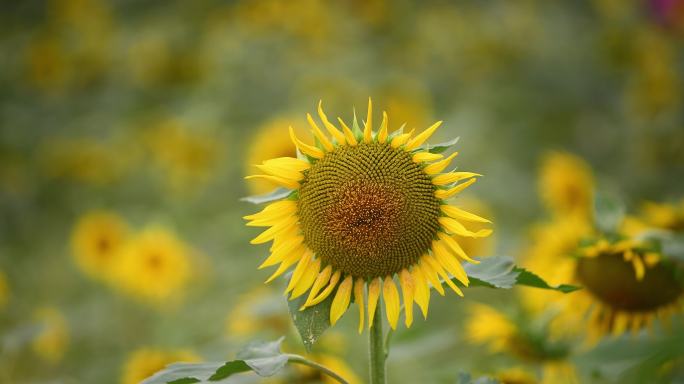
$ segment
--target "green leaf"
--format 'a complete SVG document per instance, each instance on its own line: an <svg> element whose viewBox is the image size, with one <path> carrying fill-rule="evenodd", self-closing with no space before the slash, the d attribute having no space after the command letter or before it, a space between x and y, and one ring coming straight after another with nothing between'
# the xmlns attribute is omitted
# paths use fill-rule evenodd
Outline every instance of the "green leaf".
<svg viewBox="0 0 684 384"><path fill-rule="evenodd" d="M445 151L457 143L460 139L460 137L457 137L449 141L440 143L434 145L430 145L428 144L425 149L432 153L441 153Z"/></svg>
<svg viewBox="0 0 684 384"><path fill-rule="evenodd" d="M299 334L307 352L310 352L311 348L320 337L330 326L330 312L332 301L334 294L331 294L327 299L315 306L307 308L302 311L299 310L306 300L306 294L294 300L288 302L289 309L292 320Z"/></svg>
<svg viewBox="0 0 684 384"><path fill-rule="evenodd" d="M520 267L515 267L515 271L519 272L518 276L516 280L516 285L520 285L544 289L556 290L565 293L571 293L582 288L577 286L566 284L562 284L555 286L550 285L540 277L536 274L525 269Z"/></svg>
<svg viewBox="0 0 684 384"><path fill-rule="evenodd" d="M470 286L481 286L493 288L509 289L516 285L528 286L537 288L554 290L566 293L572 292L581 288L566 284L555 286L549 284L536 274L520 267L516 266L512 258L507 256L493 256L488 258L479 259L480 263L476 264L465 263L464 268L470 280ZM453 282L458 282L455 278Z"/></svg>
<svg viewBox="0 0 684 384"><path fill-rule="evenodd" d="M475 264L465 263L464 268L471 282L471 286L483 286L497 288L510 289L515 285L519 272L515 270L515 263L511 257L503 256L496 256L480 259L480 264Z"/></svg>
<svg viewBox="0 0 684 384"><path fill-rule="evenodd" d="M289 356L281 353L280 349L284 336L273 342L254 342L242 349L238 354L238 359L226 362L186 363L174 363L145 380L140 384L174 384L211 383L215 384L235 374L251 371L262 377L268 377L274 375L287 364Z"/></svg>
<svg viewBox="0 0 684 384"><path fill-rule="evenodd" d="M597 193L594 200L594 217L596 225L600 231L608 233L616 233L619 225L621 224L625 214L625 207L623 203L619 198L603 193Z"/></svg>
<svg viewBox="0 0 684 384"><path fill-rule="evenodd" d="M280 348L284 337L281 337L279 340L271 342L255 342L250 344L238 353L237 357L242 360L256 373L260 376L265 377L271 376L275 374L287 364L288 357L280 352Z"/></svg>
<svg viewBox="0 0 684 384"><path fill-rule="evenodd" d="M241 198L240 200L254 204L260 204L274 201L282 199L287 197L294 191L284 188L280 187L269 193L260 195L254 195L246 197Z"/></svg>

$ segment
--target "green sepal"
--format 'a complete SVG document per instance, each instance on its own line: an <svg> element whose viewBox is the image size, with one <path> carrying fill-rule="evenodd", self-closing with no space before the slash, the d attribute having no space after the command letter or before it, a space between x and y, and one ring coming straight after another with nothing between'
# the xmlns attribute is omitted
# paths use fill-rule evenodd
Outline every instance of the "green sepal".
<svg viewBox="0 0 684 384"><path fill-rule="evenodd" d="M296 191L288 189L281 187L279 187L271 192L264 194L258 195L254 195L241 198L240 201L248 202L254 204L260 204L267 203L291 197L291 196L296 195Z"/></svg>

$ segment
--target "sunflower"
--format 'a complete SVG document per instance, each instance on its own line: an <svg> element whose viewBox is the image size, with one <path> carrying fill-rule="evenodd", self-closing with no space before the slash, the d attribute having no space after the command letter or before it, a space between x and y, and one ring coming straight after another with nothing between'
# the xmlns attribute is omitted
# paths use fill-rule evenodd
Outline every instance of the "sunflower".
<svg viewBox="0 0 684 384"><path fill-rule="evenodd" d="M115 285L124 292L143 300L155 303L164 303L180 296L190 277L191 269L190 248L170 231L160 227L151 226L145 229L127 244L122 250L116 266L116 274Z"/></svg>
<svg viewBox="0 0 684 384"><path fill-rule="evenodd" d="M156 348L149 348L141 348L131 353L123 368L121 384L138 384L155 373L163 369L169 364L179 362L195 362L200 360L196 354L190 351L184 350L168 350Z"/></svg>
<svg viewBox="0 0 684 384"><path fill-rule="evenodd" d="M550 211L556 216L576 215L584 217L590 217L592 203L593 177L590 167L580 158L571 154L562 152L550 152L545 155L540 171L539 188L544 202Z"/></svg>
<svg viewBox="0 0 684 384"><path fill-rule="evenodd" d="M526 318L516 321L492 307L482 304L476 304L469 307L469 316L466 322L466 333L469 341L474 344L487 345L491 353L505 353L524 363L541 366L541 383L579 383L574 365L567 360L570 355L570 348L564 341L555 339L547 334L550 330L542 328L535 327L535 321ZM500 381L513 383L524 382L529 382L529 376L519 374L506 376Z"/></svg>
<svg viewBox="0 0 684 384"><path fill-rule="evenodd" d="M469 281L460 261L474 261L460 248L458 237L486 237L492 232L489 228L474 232L465 228L461 221L489 222L483 218L448 204L447 200L475 182L477 174L470 172L442 172L458 153L445 156L420 146L442 125L437 122L418 135L398 129L390 136L386 112L377 132L373 131L372 103L369 98L367 117L362 132L355 118L351 128L339 118L340 130L327 118L319 102L318 114L331 139L325 134L309 113L307 118L317 142L317 147L304 143L290 130L292 140L303 155L299 158L283 157L265 161L258 167L264 174L247 177L267 180L293 190L288 197L271 203L260 212L246 217L249 226L271 227L250 242L256 245L272 241L271 254L259 268L280 265L267 282L271 281L296 265L286 290L291 300L309 293L301 308L314 306L332 296L330 323L335 324L346 311L353 296L359 307L359 331L362 332L367 303L369 328L373 321L380 295L384 300L387 319L392 329L396 328L400 312L400 299L395 277L401 286L405 312L405 323L408 328L413 322L413 301L417 303L426 318L428 310L430 283L440 294L444 293L440 278L462 297L462 290L451 280L451 275L467 287Z"/></svg>
<svg viewBox="0 0 684 384"><path fill-rule="evenodd" d="M586 331L589 342L594 342L604 335L613 334L617 335L629 330L635 332L650 326L657 317L665 320L680 307L684 294L684 288L677 279L673 267L662 261L662 256L648 244L629 237L610 239L594 234L577 241L573 246L563 249L563 253L529 254L525 265L532 265L545 277L549 274L551 283L569 282L585 288L570 295L561 297L525 291L526 304L537 302L530 306L539 311L552 310L560 312L553 324L558 329L573 333Z"/></svg>
<svg viewBox="0 0 684 384"><path fill-rule="evenodd" d="M72 253L77 265L84 273L93 278L101 280L107 280L111 278L118 253L128 239L128 224L116 213L105 211L94 211L86 214L79 219L73 231L71 238Z"/></svg>
<svg viewBox="0 0 684 384"><path fill-rule="evenodd" d="M676 232L684 232L684 199L677 203L667 204L668 203L647 202L643 204L642 211L641 220L647 227L661 229Z"/></svg>

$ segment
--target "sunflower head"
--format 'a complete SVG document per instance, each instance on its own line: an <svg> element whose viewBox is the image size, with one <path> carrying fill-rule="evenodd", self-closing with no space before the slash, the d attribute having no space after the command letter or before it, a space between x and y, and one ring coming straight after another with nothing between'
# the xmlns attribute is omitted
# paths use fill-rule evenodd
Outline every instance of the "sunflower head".
<svg viewBox="0 0 684 384"><path fill-rule="evenodd" d="M259 213L245 217L251 226L271 227L251 241L256 244L272 241L271 254L260 267L279 266L268 282L295 266L287 290L292 300L308 292L303 308L314 306L332 295L331 322L335 323L347 309L353 295L360 307L360 330L362 330L366 302L371 324L379 298L382 294L390 326L397 327L401 297L394 280L400 283L405 309L405 321L408 327L412 323L414 302L427 314L430 283L442 294L441 278L461 296L461 289L450 279L454 277L464 285L469 283L460 261L471 261L457 241L463 237L487 237L491 229L469 230L460 222L490 223L487 220L449 204L447 200L473 183L479 175L471 172L443 172L457 154L441 155L442 147L421 147L442 123L436 123L417 135L402 129L390 130L388 116L384 113L378 130L373 130L372 104L369 99L368 113L362 131L355 117L351 127L338 117L336 125L329 120L319 103L318 112L320 123L307 114L307 119L315 139L315 146L298 139L291 127L289 135L301 154L298 158L282 157L264 161L258 168L264 173L246 178L266 180L292 190L287 198L272 203Z"/></svg>

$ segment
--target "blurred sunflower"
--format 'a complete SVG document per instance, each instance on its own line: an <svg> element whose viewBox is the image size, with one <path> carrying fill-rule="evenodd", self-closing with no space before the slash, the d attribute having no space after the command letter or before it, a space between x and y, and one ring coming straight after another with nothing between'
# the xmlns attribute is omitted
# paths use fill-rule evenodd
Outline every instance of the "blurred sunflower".
<svg viewBox="0 0 684 384"><path fill-rule="evenodd" d="M661 261L662 256L648 244L626 237L610 240L598 235L584 239L566 254L530 254L530 259L541 275L546 277L547 272L563 281L577 284L585 288L568 296L543 300L550 305L542 310L551 307L560 312L555 321L555 327L569 332L586 331L590 343L607 334L617 335L629 330L634 332L651 325L657 317L665 320L680 307L684 296L684 288L676 277L674 267ZM527 303L539 298L538 294L527 292ZM542 257L550 259L548 263L539 263L534 260Z"/></svg>
<svg viewBox="0 0 684 384"><path fill-rule="evenodd" d="M105 141L86 137L48 140L41 150L41 164L44 171L49 177L71 180L85 184L98 185L106 185L121 179L133 161L133 156L120 156L121 147L115 143L109 143Z"/></svg>
<svg viewBox="0 0 684 384"><path fill-rule="evenodd" d="M6 276L2 270L0 270L0 309L3 309L7 304L9 300L10 294L9 286L7 282Z"/></svg>
<svg viewBox="0 0 684 384"><path fill-rule="evenodd" d="M548 335L549 329L537 326L529 319L517 322L492 307L482 304L476 304L469 308L469 316L466 322L466 333L470 343L487 345L492 353L506 353L525 363L538 365L542 366L541 383L580 383L574 366L568 359L571 350L567 344ZM509 374L504 382L516 383L521 382L529 382L529 375L523 375L519 373L515 375Z"/></svg>
<svg viewBox="0 0 684 384"><path fill-rule="evenodd" d="M123 371L121 380L121 384L138 384L155 373L163 369L169 364L179 362L196 362L200 360L199 356L190 351L184 350L168 350L153 348L140 348L130 354L123 367Z"/></svg>
<svg viewBox="0 0 684 384"><path fill-rule="evenodd" d="M580 158L571 154L562 152L550 152L545 155L542 162L539 179L539 186L542 198L549 210L556 216L577 215L584 217L589 217L592 208L593 198L592 194L594 182L590 167Z"/></svg>
<svg viewBox="0 0 684 384"><path fill-rule="evenodd" d="M381 292L383 297L388 321L392 328L396 328L400 312L400 298L394 279L396 275L402 289L406 327L412 325L414 300L427 317L431 283L438 292L443 293L440 277L459 295L463 295L460 289L451 279L451 275L467 287L469 280L461 264L463 260L473 261L461 248L455 237L487 237L492 231L486 228L473 233L459 221L488 222L487 220L448 204L447 200L475 182L477 174L469 172L441 173L458 153L446 157L421 146L442 123L437 122L418 135L397 130L390 136L386 112L377 132L373 131L372 105L370 99L363 133L354 118L353 130L339 118L342 131L328 120L319 103L318 114L332 139L325 135L311 116L306 115L320 147L305 144L290 130L293 141L304 155L302 159L283 157L265 161L257 167L266 174L247 177L263 179L293 190L288 198L269 204L263 211L246 217L249 226L271 227L250 242L260 244L273 240L271 254L259 268L280 265L267 283L297 264L286 290L292 300L308 292L303 308L319 304L334 292L329 319L334 325L346 311L352 296L359 307L359 332L363 330L365 303L368 303L368 325L372 326ZM369 295L363 297L366 285Z"/></svg>
<svg viewBox="0 0 684 384"><path fill-rule="evenodd" d="M160 227L148 227L128 243L122 250L117 262L115 284L124 292L146 301L161 304L180 299L184 289L191 275L190 249L170 231Z"/></svg>
<svg viewBox="0 0 684 384"><path fill-rule="evenodd" d="M102 280L109 280L112 276L119 252L128 239L129 232L127 223L116 213L105 211L94 211L83 215L78 221L72 233L71 240L72 253L79 268L90 277Z"/></svg>
<svg viewBox="0 0 684 384"><path fill-rule="evenodd" d="M676 203L667 204L667 203L647 202L643 204L640 219L646 227L666 230L674 232L684 232L684 199Z"/></svg>
<svg viewBox="0 0 684 384"><path fill-rule="evenodd" d="M302 129L296 129L304 124L293 124L293 120L297 123L297 119L292 119L285 117L278 117L268 121L258 128L247 149L245 165L245 174L250 174L254 172L256 165L273 158L288 157L296 157L296 146L291 140L289 134L285 128L290 125L294 127L296 134L302 134L306 132ZM249 190L253 194L261 194L269 192L274 188L273 184L265 180L251 179L248 183Z"/></svg>
<svg viewBox="0 0 684 384"><path fill-rule="evenodd" d="M67 321L63 315L58 309L51 307L46 307L36 310L35 315L36 320L39 326L39 332L33 340L32 345L33 349L37 356L49 363L56 364L61 360L69 344L69 331Z"/></svg>

